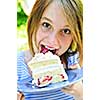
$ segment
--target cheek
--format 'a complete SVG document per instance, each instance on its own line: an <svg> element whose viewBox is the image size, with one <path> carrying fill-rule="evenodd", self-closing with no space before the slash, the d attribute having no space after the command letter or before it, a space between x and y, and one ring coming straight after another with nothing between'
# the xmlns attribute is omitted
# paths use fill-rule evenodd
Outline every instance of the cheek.
<svg viewBox="0 0 100 100"><path fill-rule="evenodd" d="M41 36L39 32L37 32L36 37L36 43L38 44L41 39Z"/></svg>
<svg viewBox="0 0 100 100"><path fill-rule="evenodd" d="M36 41L37 45L46 37L44 33L45 32L40 31L42 30L40 28L37 32L36 37Z"/></svg>
<svg viewBox="0 0 100 100"><path fill-rule="evenodd" d="M42 37L42 33L40 29L39 28L36 34L36 40L37 44L38 44Z"/></svg>
<svg viewBox="0 0 100 100"><path fill-rule="evenodd" d="M71 37L67 37L69 38L63 39L62 38L61 45L62 52L65 52L69 47L72 41L72 38Z"/></svg>
<svg viewBox="0 0 100 100"><path fill-rule="evenodd" d="M73 37L69 36L65 38L62 38L61 40L61 44L65 46L69 46L72 40L72 38Z"/></svg>
<svg viewBox="0 0 100 100"><path fill-rule="evenodd" d="M64 41L66 42L62 43L67 47L69 47L71 43L72 39L70 38Z"/></svg>

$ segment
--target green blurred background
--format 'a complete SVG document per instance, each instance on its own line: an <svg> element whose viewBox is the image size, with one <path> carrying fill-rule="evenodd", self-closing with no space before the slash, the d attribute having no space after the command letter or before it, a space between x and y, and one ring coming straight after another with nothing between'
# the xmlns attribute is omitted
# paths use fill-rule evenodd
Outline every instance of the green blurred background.
<svg viewBox="0 0 100 100"><path fill-rule="evenodd" d="M20 3L17 1L17 51L24 50L28 48L27 42L27 38L26 25L27 19L28 17L24 12Z"/></svg>

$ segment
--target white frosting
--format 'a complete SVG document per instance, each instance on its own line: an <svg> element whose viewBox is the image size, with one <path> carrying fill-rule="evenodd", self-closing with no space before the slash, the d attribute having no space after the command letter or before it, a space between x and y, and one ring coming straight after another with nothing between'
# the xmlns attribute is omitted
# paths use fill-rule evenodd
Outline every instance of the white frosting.
<svg viewBox="0 0 100 100"><path fill-rule="evenodd" d="M54 55L50 52L48 52L44 54L42 53L36 53L34 57L32 59L28 64L29 64L40 61L48 60L53 59L57 59L60 64L61 62L59 56L55 55Z"/></svg>

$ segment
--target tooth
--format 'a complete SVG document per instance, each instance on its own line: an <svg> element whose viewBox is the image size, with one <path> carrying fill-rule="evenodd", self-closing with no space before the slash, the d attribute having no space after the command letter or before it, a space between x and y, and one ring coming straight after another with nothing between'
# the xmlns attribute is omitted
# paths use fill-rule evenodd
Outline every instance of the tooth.
<svg viewBox="0 0 100 100"><path fill-rule="evenodd" d="M54 50L54 48L50 48L47 46L44 47L50 50Z"/></svg>

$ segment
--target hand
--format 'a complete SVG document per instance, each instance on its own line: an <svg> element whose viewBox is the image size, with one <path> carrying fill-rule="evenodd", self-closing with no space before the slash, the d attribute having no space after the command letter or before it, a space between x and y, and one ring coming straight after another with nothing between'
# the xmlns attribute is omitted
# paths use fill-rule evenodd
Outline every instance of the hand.
<svg viewBox="0 0 100 100"><path fill-rule="evenodd" d="M24 100L24 96L21 92L17 92L17 100Z"/></svg>
<svg viewBox="0 0 100 100"><path fill-rule="evenodd" d="M75 98L75 100L83 100L83 89L82 82L78 82L69 86L64 87L62 90L64 93L70 94L74 96Z"/></svg>

